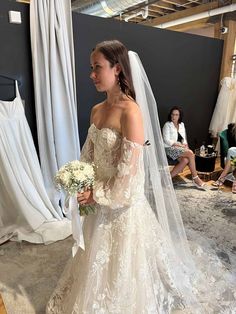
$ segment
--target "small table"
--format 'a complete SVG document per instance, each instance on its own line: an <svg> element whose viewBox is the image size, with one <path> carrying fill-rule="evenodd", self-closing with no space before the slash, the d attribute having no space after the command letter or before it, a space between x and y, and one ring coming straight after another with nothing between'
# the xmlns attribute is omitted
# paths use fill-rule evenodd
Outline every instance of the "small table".
<svg viewBox="0 0 236 314"><path fill-rule="evenodd" d="M215 162L217 157L217 153L215 150L213 154L206 154L205 156L201 156L200 153L200 149L196 149L195 152L195 157L196 169L199 173L205 175L203 176L208 176L209 181L211 178L211 176L215 169Z"/></svg>

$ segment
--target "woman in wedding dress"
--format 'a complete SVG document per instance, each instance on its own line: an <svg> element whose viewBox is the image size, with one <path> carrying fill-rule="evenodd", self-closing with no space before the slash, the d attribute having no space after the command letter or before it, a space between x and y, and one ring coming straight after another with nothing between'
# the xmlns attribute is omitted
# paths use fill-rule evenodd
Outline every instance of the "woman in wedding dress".
<svg viewBox="0 0 236 314"><path fill-rule="evenodd" d="M166 160L159 124L155 125L158 129L161 147L154 146L156 133L147 132L150 125L147 119L154 117L152 113L147 117L141 107L144 100L139 97L140 104L135 102L136 94L140 92L141 87L134 91L133 82L136 87L138 76L133 71L131 76L130 62L136 53L129 55L124 45L116 40L99 43L91 54L91 77L98 92L106 92L106 100L93 107L91 114L91 123L86 141L82 149L81 160L95 164L96 176L94 189L78 195L78 203L83 204L95 204L96 212L85 217L83 227L85 250L79 249L74 258L70 259L53 294L47 305L47 313L68 314L111 314L132 314L207 313L216 313L233 306L225 298L220 302L221 294L231 291L231 283L227 283L227 291L223 283L223 266L214 279L211 275L207 276L207 269L203 272L196 270L189 251L167 164L154 170L156 154L151 156L150 152L160 149L160 155ZM219 263L217 258L209 260L209 268L214 274ZM198 251L199 263L206 267L203 252ZM150 173L146 167L147 160L151 160ZM144 144L147 137L152 145ZM217 283L217 292L213 289ZM153 99L148 98L148 103Z"/></svg>

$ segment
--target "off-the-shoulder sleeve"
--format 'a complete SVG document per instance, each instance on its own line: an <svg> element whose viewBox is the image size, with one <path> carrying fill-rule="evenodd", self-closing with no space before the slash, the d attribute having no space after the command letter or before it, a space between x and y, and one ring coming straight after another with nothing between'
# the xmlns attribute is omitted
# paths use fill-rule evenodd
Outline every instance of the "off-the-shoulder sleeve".
<svg viewBox="0 0 236 314"><path fill-rule="evenodd" d="M89 133L84 144L82 148L80 157L80 161L91 163L93 162L94 158L94 145L89 135Z"/></svg>
<svg viewBox="0 0 236 314"><path fill-rule="evenodd" d="M122 141L121 156L117 168L117 173L112 177L104 181L95 180L95 183L93 191L93 197L96 202L100 205L109 207L112 209L119 209L130 206L140 193L141 193L140 188L142 189L144 185L143 166L143 145L129 141L125 137Z"/></svg>

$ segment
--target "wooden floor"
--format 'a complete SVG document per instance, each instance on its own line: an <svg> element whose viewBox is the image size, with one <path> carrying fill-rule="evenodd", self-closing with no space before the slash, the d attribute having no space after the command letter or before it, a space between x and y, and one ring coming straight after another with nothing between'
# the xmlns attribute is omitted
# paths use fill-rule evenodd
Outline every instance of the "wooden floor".
<svg viewBox="0 0 236 314"><path fill-rule="evenodd" d="M7 314L3 301L1 297L1 294L0 296L0 314Z"/></svg>
<svg viewBox="0 0 236 314"><path fill-rule="evenodd" d="M211 186L214 181L217 180L223 170L220 165L220 160L219 156L216 160L215 168L214 172L210 173L198 173L199 177L208 185ZM182 173L179 174L179 175L184 181L184 178L190 179L191 181L191 174L188 167L185 167ZM225 181L224 185L221 187L220 188L221 191L226 192L230 192L232 189L232 182L226 181Z"/></svg>

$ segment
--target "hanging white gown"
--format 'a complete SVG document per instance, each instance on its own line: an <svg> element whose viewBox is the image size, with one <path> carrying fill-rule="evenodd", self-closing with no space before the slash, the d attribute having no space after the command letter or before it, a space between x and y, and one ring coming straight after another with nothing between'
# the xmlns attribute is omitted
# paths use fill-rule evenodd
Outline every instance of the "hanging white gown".
<svg viewBox="0 0 236 314"><path fill-rule="evenodd" d="M236 119L236 78L226 77L221 80L221 88L219 93L214 111L212 117L209 128L209 132L211 133L213 137L217 137L217 135L222 131L226 129L229 123L235 123Z"/></svg>
<svg viewBox="0 0 236 314"><path fill-rule="evenodd" d="M69 261L55 291L48 302L46 314L164 314L175 313L196 314L225 313L232 314L236 308L234 284L230 281L230 277L226 280L227 271L221 264L216 256L205 259L205 253L197 248L197 266L204 271L197 274L191 274L180 262L162 229L144 194L144 179L143 146L123 138L117 130L107 128L97 129L93 123L89 129L88 136L82 151L81 160L95 163L96 179L93 191L93 196L97 204L97 212L86 217L83 226L85 245L85 251L79 248L76 255Z"/></svg>
<svg viewBox="0 0 236 314"><path fill-rule="evenodd" d="M16 80L15 84L16 92L16 98L12 101L4 101L0 100L0 244L9 238L20 241L23 240L36 243L48 243L63 239L67 237L71 234L71 222L67 219L61 219L48 198L44 185L40 167L37 155L30 130L24 113L24 109Z"/></svg>

